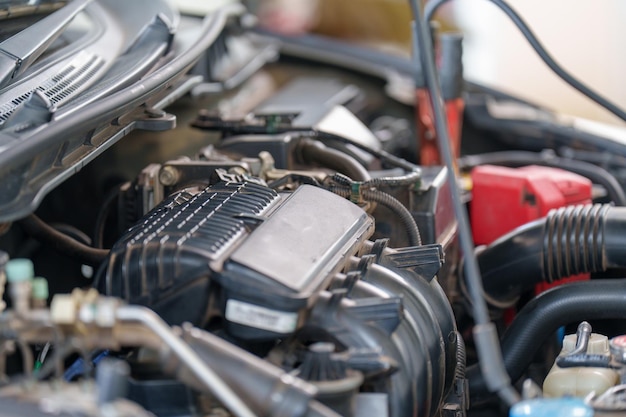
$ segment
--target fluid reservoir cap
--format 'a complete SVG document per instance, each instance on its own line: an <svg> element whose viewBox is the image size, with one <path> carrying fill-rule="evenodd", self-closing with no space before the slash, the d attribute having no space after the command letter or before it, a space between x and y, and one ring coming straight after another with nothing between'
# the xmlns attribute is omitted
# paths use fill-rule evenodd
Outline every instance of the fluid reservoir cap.
<svg viewBox="0 0 626 417"><path fill-rule="evenodd" d="M610 347L610 351L616 360L623 363L626 363L626 335L621 335L615 337L611 339L609 343Z"/></svg>
<svg viewBox="0 0 626 417"><path fill-rule="evenodd" d="M537 399L522 401L514 405L510 411L510 417L593 417L593 409L587 405L582 399L576 398L552 398L544 399Z"/></svg>
<svg viewBox="0 0 626 417"><path fill-rule="evenodd" d="M32 286L32 297L37 300L47 300L49 295L49 291L48 284L47 280L44 278L38 277L33 279Z"/></svg>
<svg viewBox="0 0 626 417"><path fill-rule="evenodd" d="M19 258L10 260L6 265L6 271L7 279L9 283L14 283L28 281L32 280L34 276L34 267L32 262L28 259L23 259Z"/></svg>

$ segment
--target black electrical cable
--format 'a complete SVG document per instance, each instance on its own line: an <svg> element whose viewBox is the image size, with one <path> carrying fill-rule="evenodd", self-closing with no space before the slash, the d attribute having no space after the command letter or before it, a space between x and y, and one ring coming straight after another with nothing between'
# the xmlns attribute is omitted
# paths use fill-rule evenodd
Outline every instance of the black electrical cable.
<svg viewBox="0 0 626 417"><path fill-rule="evenodd" d="M503 0L488 0L499 8L510 18L545 64L557 75L572 87L622 120L626 122L626 112L619 107L578 80L559 65L545 49L531 30L521 17ZM425 11L425 21L430 22L438 8L450 0L431 0L426 4Z"/></svg>
<svg viewBox="0 0 626 417"><path fill-rule="evenodd" d="M26 234L50 246L59 251L73 257L86 264L93 266L98 266L109 254L108 250L99 249L88 246L56 230L44 222L33 213L18 222Z"/></svg>
<svg viewBox="0 0 626 417"><path fill-rule="evenodd" d="M543 152L539 153L524 151L504 151L473 155L468 155L459 159L459 168L463 170L471 169L477 166L486 164L501 165L516 167L527 165L537 165L564 169L586 177L594 183L598 184L605 188L609 197L613 203L619 206L626 206L626 193L615 177L611 173L604 169L591 163L556 156L553 152Z"/></svg>
<svg viewBox="0 0 626 417"><path fill-rule="evenodd" d="M105 196L102 205L102 207L98 213L95 223L93 239L93 243L96 248L103 248L104 244L104 232L105 226L114 202L118 199L123 186L130 184L126 182L111 189Z"/></svg>
<svg viewBox="0 0 626 417"><path fill-rule="evenodd" d="M471 296L474 319L476 324L473 330L481 370L488 384L490 392L497 392L500 398L509 406L519 401L520 397L512 386L504 365L495 326L490 320L487 305L483 297L483 287L477 261L474 255L474 247L467 214L461 199L460 188L454 176L455 170L455 161L451 150L446 118L440 85L438 81L429 27L422 19L422 14L417 0L411 0L410 4L414 19L413 28L414 49L419 52L421 67L429 93L433 112L439 150L452 177L449 183L453 206L458 225L460 246L462 251L466 256L464 264L467 288Z"/></svg>

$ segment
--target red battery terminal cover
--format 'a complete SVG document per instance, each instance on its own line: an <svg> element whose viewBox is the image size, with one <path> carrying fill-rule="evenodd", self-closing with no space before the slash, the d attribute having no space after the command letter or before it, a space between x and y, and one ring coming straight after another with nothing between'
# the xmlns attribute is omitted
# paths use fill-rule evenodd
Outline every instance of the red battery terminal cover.
<svg viewBox="0 0 626 417"><path fill-rule="evenodd" d="M585 177L557 168L530 166L519 168L485 165L474 168L471 173L472 187L472 200L470 204L470 215L474 240L476 245L487 245L507 233L522 225L547 215L550 210L566 206L592 203L592 183ZM560 280L558 284L574 280L589 279L588 273ZM539 284L536 289L537 294L555 285L551 284Z"/></svg>

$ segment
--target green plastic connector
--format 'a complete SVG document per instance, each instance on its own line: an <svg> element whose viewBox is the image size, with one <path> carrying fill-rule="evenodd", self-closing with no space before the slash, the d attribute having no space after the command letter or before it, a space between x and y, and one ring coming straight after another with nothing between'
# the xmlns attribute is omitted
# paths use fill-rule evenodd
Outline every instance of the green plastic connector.
<svg viewBox="0 0 626 417"><path fill-rule="evenodd" d="M352 203L358 204L362 203L361 190L361 183L356 181L351 184L351 190L350 199Z"/></svg>
<svg viewBox="0 0 626 417"><path fill-rule="evenodd" d="M36 300L47 300L49 295L48 283L46 279L41 277L36 277L32 282L32 298Z"/></svg>
<svg viewBox="0 0 626 417"><path fill-rule="evenodd" d="M23 259L19 258L10 260L6 265L5 270L8 282L11 283L23 282L32 280L34 276L34 267L32 261L28 259Z"/></svg>

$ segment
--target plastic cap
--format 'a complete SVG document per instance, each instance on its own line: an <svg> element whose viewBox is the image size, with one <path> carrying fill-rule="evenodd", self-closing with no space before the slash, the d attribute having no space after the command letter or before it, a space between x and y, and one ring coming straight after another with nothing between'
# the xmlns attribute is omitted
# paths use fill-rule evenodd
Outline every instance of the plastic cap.
<svg viewBox="0 0 626 417"><path fill-rule="evenodd" d="M610 341L610 351L614 358L618 361L622 363L626 363L626 335L622 335L614 337Z"/></svg>
<svg viewBox="0 0 626 417"><path fill-rule="evenodd" d="M28 259L11 259L6 265L6 271L7 279L9 283L29 281L34 277L34 267L32 262Z"/></svg>
<svg viewBox="0 0 626 417"><path fill-rule="evenodd" d="M514 405L510 411L510 417L593 417L593 409L587 405L581 398L554 398L552 399L537 399L522 401Z"/></svg>
<svg viewBox="0 0 626 417"><path fill-rule="evenodd" d="M48 283L45 278L37 277L32 282L32 298L39 300L47 300L49 295Z"/></svg>

